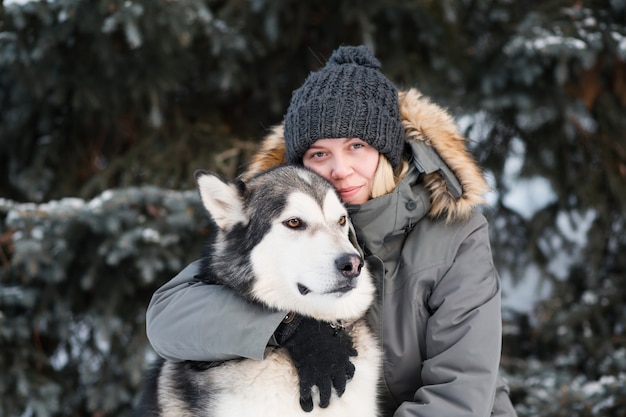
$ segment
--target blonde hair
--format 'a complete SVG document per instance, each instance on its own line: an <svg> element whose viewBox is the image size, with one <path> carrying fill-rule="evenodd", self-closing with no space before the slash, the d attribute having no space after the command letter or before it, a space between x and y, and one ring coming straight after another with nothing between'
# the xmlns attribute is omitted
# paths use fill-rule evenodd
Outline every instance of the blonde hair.
<svg viewBox="0 0 626 417"><path fill-rule="evenodd" d="M408 170L408 164L403 158L401 163L395 171L387 158L382 154L380 154L377 168L374 176L374 180L372 186L372 193L371 198L376 198L387 194L393 190L404 176Z"/></svg>

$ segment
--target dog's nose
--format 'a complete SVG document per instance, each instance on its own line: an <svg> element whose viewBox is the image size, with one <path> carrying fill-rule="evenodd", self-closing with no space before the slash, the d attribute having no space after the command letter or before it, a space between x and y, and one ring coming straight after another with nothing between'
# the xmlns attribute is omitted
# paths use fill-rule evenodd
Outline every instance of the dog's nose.
<svg viewBox="0 0 626 417"><path fill-rule="evenodd" d="M341 273L344 277L349 278L353 278L357 277L360 273L361 269L363 265L363 261L361 257L357 255L353 254L343 254L335 260L336 267Z"/></svg>

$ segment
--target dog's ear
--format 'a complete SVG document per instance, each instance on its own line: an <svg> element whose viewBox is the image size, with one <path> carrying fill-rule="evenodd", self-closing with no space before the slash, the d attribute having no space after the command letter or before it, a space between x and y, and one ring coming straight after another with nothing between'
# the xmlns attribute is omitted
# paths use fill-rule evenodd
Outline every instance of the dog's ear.
<svg viewBox="0 0 626 417"><path fill-rule="evenodd" d="M248 219L244 211L244 207L242 198L241 187L239 183L228 182L223 180L216 174L205 171L196 171L195 176L201 200L205 208L209 213L219 228L223 230L228 230L238 223L247 223Z"/></svg>

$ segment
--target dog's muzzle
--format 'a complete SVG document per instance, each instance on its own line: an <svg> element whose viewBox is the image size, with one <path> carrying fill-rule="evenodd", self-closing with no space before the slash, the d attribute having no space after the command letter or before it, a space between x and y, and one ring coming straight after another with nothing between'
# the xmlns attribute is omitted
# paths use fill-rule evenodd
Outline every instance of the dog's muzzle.
<svg viewBox="0 0 626 417"><path fill-rule="evenodd" d="M337 281L335 286L325 293L347 293L356 287L364 263L362 258L358 255L346 253L338 257L335 261L335 266L341 277ZM311 289L304 285L299 283L298 286L298 290L302 296L310 293Z"/></svg>

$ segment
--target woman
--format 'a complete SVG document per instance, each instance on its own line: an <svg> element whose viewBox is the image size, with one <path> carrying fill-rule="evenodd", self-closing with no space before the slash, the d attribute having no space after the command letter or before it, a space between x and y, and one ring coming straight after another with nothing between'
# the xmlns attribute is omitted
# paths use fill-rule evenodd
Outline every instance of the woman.
<svg viewBox="0 0 626 417"><path fill-rule="evenodd" d="M385 353L381 399L384 416L516 416L505 387L498 378L501 343L500 285L490 250L487 221L477 210L488 187L457 130L452 118L414 89L400 93L379 70L380 64L366 47L342 47L335 51L324 68L311 74L293 96L283 124L269 134L243 178L282 163L303 164L334 184L349 210L368 263L377 274L379 299L368 317L380 339ZM244 357L261 359L268 342L284 344L285 333L307 336L312 327L283 325L273 337L286 312L268 313L241 302L223 288L195 283L196 267L194 263L154 294L147 315L147 332L156 352L171 360L218 360ZM301 381L325 378L335 364L323 362L312 374L299 370ZM343 383L331 374L332 384L341 392ZM344 345L344 355L337 355L339 363L350 360ZM350 378L350 368L341 367L344 378Z"/></svg>

